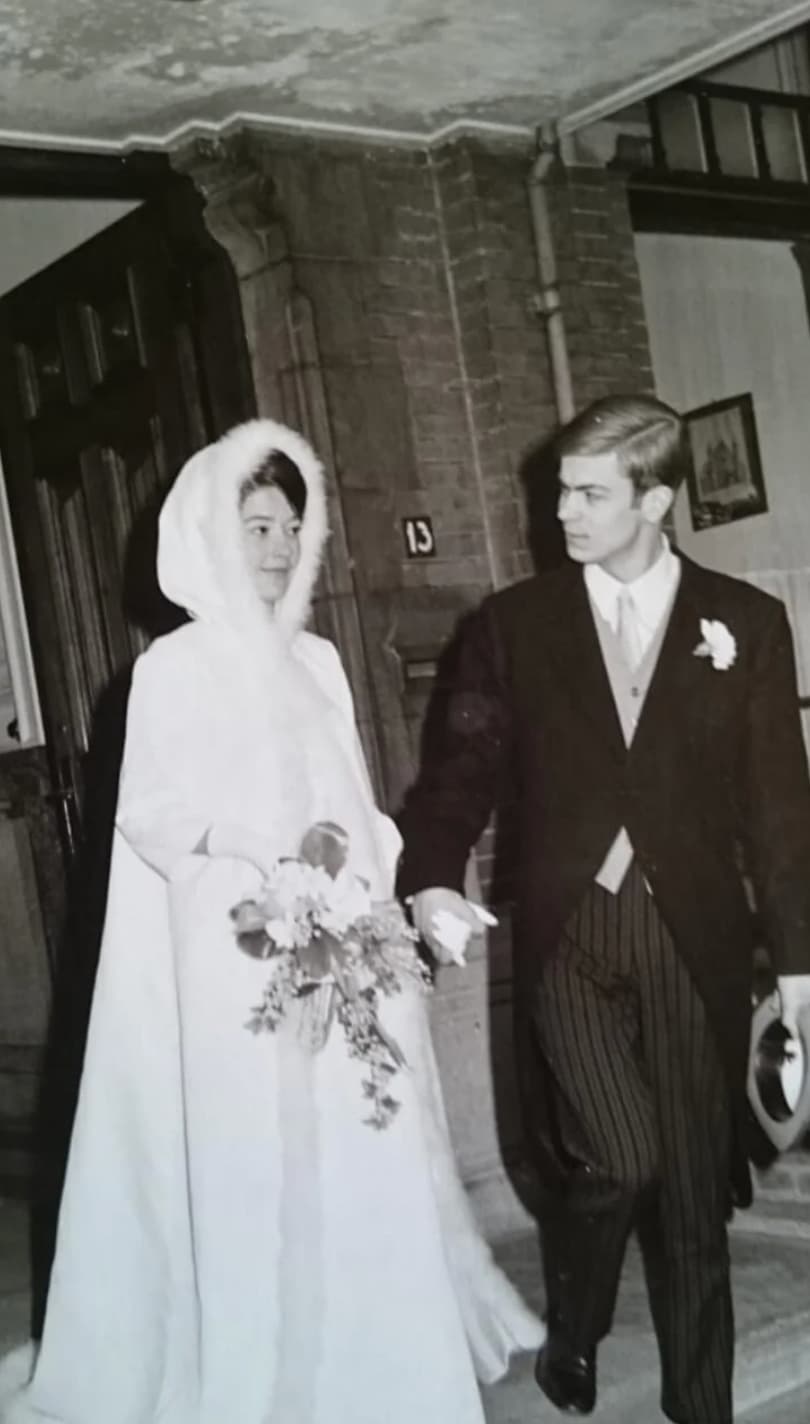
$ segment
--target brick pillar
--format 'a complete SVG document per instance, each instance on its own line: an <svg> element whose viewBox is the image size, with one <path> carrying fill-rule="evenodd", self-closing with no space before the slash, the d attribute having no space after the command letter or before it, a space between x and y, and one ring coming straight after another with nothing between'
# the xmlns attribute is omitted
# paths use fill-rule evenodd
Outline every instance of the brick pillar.
<svg viewBox="0 0 810 1424"><path fill-rule="evenodd" d="M579 409L595 398L613 393L654 391L651 355L624 175L601 168L573 167L559 170L549 183L558 258L561 300L570 355L576 402Z"/></svg>

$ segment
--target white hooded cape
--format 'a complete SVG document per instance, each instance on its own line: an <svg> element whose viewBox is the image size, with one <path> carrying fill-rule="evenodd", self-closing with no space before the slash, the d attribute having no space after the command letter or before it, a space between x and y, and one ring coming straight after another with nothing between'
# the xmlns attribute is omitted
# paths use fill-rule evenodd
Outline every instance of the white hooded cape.
<svg viewBox="0 0 810 1424"><path fill-rule="evenodd" d="M135 664L105 928L44 1333L31 1383L0 1411L6 1424L483 1424L475 1373L490 1380L503 1372L511 1349L539 1344L542 1328L515 1296L477 1235L453 1166L422 996L414 991L386 1003L386 1016L409 1061L395 1088L403 1106L391 1127L378 1133L364 1123L360 1065L349 1060L336 1027L322 1053L308 1056L291 1027L254 1037L243 1025L267 978L267 966L238 952L227 912L258 885L258 874L248 863L194 854L210 825L230 822L260 834L277 854L295 854L303 833L317 818L336 820L349 832L352 867L369 878L376 896L390 896L399 842L394 824L376 810L361 754L345 675L332 645L303 630L327 528L321 467L301 437L269 421L253 421L196 455L179 475L161 516L159 574L164 593L192 613L192 623L157 641ZM308 488L300 561L272 626L252 589L241 551L238 500L240 484L275 447L297 462Z"/></svg>

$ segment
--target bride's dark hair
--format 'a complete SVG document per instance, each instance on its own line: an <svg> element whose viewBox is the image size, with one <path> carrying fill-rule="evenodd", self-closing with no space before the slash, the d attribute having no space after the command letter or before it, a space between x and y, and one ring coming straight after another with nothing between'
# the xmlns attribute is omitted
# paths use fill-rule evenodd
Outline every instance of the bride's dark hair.
<svg viewBox="0 0 810 1424"><path fill-rule="evenodd" d="M239 505L242 506L249 495L262 488L277 487L285 496L299 519L303 519L307 500L307 491L305 482L297 465L283 452L272 449L252 474L245 479L239 488Z"/></svg>

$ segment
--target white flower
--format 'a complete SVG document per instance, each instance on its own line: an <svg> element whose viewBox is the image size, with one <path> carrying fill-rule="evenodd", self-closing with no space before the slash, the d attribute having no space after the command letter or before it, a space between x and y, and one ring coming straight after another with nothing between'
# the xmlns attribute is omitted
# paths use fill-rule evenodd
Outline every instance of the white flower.
<svg viewBox="0 0 810 1424"><path fill-rule="evenodd" d="M296 915L303 913L309 904L320 905L327 902L332 882L326 872L300 861L291 859L278 862L268 882L268 889L275 903L284 913Z"/></svg>
<svg viewBox="0 0 810 1424"><path fill-rule="evenodd" d="M325 909L321 916L322 926L340 938L354 922L363 917L370 915L372 907L371 897L367 884L344 869L333 880L329 880L329 891Z"/></svg>
<svg viewBox="0 0 810 1424"><path fill-rule="evenodd" d="M721 671L727 670L734 664L737 654L736 640L726 625L721 620L700 619L700 628L702 640L694 650L694 655L701 657L710 657L714 668Z"/></svg>
<svg viewBox="0 0 810 1424"><path fill-rule="evenodd" d="M301 928L293 917L286 915L268 920L266 927L266 933L278 949L292 949L305 946L308 941L308 936L302 934Z"/></svg>

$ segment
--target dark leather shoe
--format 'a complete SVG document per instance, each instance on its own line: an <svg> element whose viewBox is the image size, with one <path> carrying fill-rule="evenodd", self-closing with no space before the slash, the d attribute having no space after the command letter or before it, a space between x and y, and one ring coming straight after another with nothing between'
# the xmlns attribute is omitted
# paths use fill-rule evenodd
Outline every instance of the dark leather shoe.
<svg viewBox="0 0 810 1424"><path fill-rule="evenodd" d="M538 1353L535 1369L535 1380L548 1399L562 1412L588 1414L593 1411L596 1401L596 1350L592 1348L583 1354L572 1349L565 1337L558 1330L550 1329L546 1342Z"/></svg>

